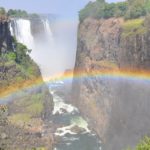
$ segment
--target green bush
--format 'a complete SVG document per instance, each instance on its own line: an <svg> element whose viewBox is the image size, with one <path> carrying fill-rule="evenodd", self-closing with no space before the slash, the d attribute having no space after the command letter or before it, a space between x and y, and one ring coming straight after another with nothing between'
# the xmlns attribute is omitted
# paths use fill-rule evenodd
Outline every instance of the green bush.
<svg viewBox="0 0 150 150"><path fill-rule="evenodd" d="M143 140L137 145L136 150L150 150L150 138L149 137L145 137L144 140Z"/></svg>
<svg viewBox="0 0 150 150"><path fill-rule="evenodd" d="M16 59L16 54L14 52L10 52L6 54L6 59L7 57L8 61L15 61Z"/></svg>

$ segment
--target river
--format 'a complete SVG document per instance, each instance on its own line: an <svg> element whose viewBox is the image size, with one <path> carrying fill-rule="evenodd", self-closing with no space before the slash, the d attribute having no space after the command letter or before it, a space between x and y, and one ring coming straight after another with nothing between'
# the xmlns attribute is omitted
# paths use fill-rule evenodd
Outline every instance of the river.
<svg viewBox="0 0 150 150"><path fill-rule="evenodd" d="M54 106L53 115L52 119L54 124L58 126L54 134L55 138L58 139L57 144L55 144L55 146L54 150L101 150L101 143L98 137L94 132L89 129L88 124L83 118L80 114L79 110L75 107L65 101L65 96L63 93L59 92L60 89L64 89L64 85L63 82L55 82L57 83L53 83L49 84L50 90L53 96L54 100Z"/></svg>

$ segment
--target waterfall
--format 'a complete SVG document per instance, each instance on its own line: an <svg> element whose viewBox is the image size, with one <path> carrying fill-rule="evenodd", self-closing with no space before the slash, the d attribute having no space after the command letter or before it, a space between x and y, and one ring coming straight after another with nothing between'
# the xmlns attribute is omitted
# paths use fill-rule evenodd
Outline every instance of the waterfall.
<svg viewBox="0 0 150 150"><path fill-rule="evenodd" d="M37 19L18 19L16 18L12 19L10 27L11 34L16 37L17 41L27 46L27 48L32 50L31 54L30 55L34 61L38 64L41 70L42 75L44 79L54 75L62 73L67 69L73 68L75 59L76 45L76 35L77 23L71 22L62 21L61 19L57 21L50 20L50 18L45 16Z"/></svg>
<svg viewBox="0 0 150 150"><path fill-rule="evenodd" d="M31 24L30 20L22 19L14 19L11 25L11 29L10 27L11 33L13 33L14 36L15 34L16 39L21 43L22 43L28 47L30 49L34 49L34 38L31 33Z"/></svg>
<svg viewBox="0 0 150 150"><path fill-rule="evenodd" d="M34 61L38 64L41 70L43 77L49 75L50 73L48 72L47 74L47 69L48 71L50 70L48 64L49 59L45 53L49 54L50 48L52 49L53 37L49 22L46 18L38 20L22 19L14 19L11 21L10 28L11 34L16 37L17 41L27 46L27 48L32 50L31 54L30 55ZM34 35L33 33L34 31Z"/></svg>
<svg viewBox="0 0 150 150"><path fill-rule="evenodd" d="M12 24L9 24L10 32L13 37L14 35Z"/></svg>
<svg viewBox="0 0 150 150"><path fill-rule="evenodd" d="M52 37L52 33L49 23L48 19L43 19L42 21L44 25L45 32L47 36L47 37ZM49 39L50 39L51 38L49 38ZM52 41L52 38L51 39Z"/></svg>

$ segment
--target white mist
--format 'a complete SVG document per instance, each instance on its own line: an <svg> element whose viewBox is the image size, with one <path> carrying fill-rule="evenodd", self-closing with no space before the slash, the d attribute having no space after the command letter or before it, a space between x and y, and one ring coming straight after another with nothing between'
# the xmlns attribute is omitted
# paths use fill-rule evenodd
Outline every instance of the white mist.
<svg viewBox="0 0 150 150"><path fill-rule="evenodd" d="M22 19L15 19L14 23L15 25L14 30L13 28L13 33L16 37L18 41L24 44L30 49L32 49L32 51L31 56L34 60L39 66L41 70L44 79L45 78L61 73L62 73L67 69L72 69L74 66L76 50L76 44L77 22L70 21L58 20L51 24L50 23L47 19L42 19L43 24L45 32L41 33L41 35L38 35L38 39L39 40L35 40L37 37L33 36L32 33L31 28L31 24L30 20ZM45 37L44 39L42 34L45 34L46 38Z"/></svg>

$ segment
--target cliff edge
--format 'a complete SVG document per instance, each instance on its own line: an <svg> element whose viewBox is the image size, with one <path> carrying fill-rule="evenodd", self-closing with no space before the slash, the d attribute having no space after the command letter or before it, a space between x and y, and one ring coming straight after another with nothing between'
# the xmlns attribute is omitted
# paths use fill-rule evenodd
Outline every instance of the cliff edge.
<svg viewBox="0 0 150 150"><path fill-rule="evenodd" d="M114 72L124 70L125 72L131 71L140 73L144 70L149 71L150 67L150 36L149 17L144 17L136 19L126 20L122 18L117 18L104 19L99 19L87 18L79 24L78 35L78 41L76 61L74 75L76 78L76 71L79 79L74 78L73 89L73 103L77 106L87 119L92 127L99 135L104 145L104 150L120 150L135 146L140 139L146 135L150 135L150 129L148 125L150 122L149 118L150 112L148 107L150 104L149 98L150 94L149 95L150 85L146 82L138 82L128 78L124 79L119 79L105 78L101 76L96 76L89 77L93 71L103 72L104 71Z"/></svg>

